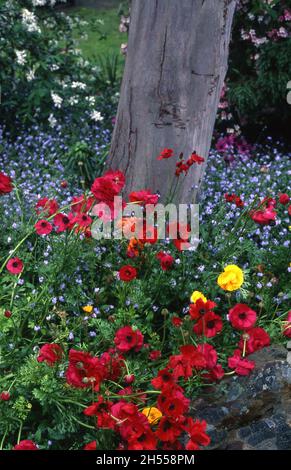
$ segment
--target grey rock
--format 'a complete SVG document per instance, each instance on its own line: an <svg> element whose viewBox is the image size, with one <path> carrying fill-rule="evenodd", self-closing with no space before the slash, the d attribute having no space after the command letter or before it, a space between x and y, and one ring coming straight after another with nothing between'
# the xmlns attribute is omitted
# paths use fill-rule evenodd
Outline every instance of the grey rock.
<svg viewBox="0 0 291 470"><path fill-rule="evenodd" d="M248 357L256 363L255 369L249 377L229 377L218 384L208 388L208 392L204 391L203 396L194 401L192 405L194 417L207 420L208 425L208 432L211 438L210 449L278 450L291 450L291 365L287 361L287 350L281 346L271 346L258 351Z"/></svg>

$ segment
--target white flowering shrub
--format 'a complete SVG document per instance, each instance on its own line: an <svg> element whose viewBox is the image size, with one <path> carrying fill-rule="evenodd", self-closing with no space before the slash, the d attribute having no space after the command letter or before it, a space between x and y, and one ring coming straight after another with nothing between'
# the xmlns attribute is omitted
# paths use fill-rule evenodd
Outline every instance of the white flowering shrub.
<svg viewBox="0 0 291 470"><path fill-rule="evenodd" d="M56 0L28 0L22 1L8 0L0 4L0 48L1 122L11 129L36 123L44 122L53 127L59 123L63 123L64 117L69 118L70 126L74 120L77 124L81 118L93 123L100 122L106 117L111 117L110 110L107 116L103 106L106 100L102 99L102 94L109 86L102 81L99 67L95 64L84 59L75 44L73 37L74 20L62 13L57 12L52 7L56 4Z"/></svg>

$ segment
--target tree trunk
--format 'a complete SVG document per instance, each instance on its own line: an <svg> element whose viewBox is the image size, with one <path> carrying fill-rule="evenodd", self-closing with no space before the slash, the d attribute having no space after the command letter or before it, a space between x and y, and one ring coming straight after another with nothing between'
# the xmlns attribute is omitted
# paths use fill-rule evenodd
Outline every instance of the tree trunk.
<svg viewBox="0 0 291 470"><path fill-rule="evenodd" d="M210 146L220 94L227 69L228 49L232 22L236 0L132 0L131 19L127 57L116 122L108 164L110 168L123 170L126 175L127 185L127 193L133 190L148 189L161 194L161 202L164 202L173 180L177 158L173 157L162 161L157 161L157 157L164 148L172 148L177 156L182 152L187 159L194 150L206 159L203 165L194 164L180 186L176 198L177 202L193 202L197 199Z"/></svg>

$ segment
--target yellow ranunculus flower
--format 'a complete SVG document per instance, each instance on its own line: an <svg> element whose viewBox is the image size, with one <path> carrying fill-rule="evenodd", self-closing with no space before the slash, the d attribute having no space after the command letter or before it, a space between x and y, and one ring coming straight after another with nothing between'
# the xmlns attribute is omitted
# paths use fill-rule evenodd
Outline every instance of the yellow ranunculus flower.
<svg viewBox="0 0 291 470"><path fill-rule="evenodd" d="M86 313L91 314L93 310L93 306L89 305L82 307L82 310Z"/></svg>
<svg viewBox="0 0 291 470"><path fill-rule="evenodd" d="M234 265L229 265L224 268L224 272L220 274L217 280L217 284L223 289L227 291L234 291L239 289L243 283L244 281L244 276L243 272L238 266Z"/></svg>
<svg viewBox="0 0 291 470"><path fill-rule="evenodd" d="M207 302L207 298L200 292L198 291L194 291L191 296L190 301L191 299L191 302L195 303L198 299L202 299L205 304Z"/></svg>
<svg viewBox="0 0 291 470"><path fill-rule="evenodd" d="M142 412L147 418L150 424L157 424L157 422L161 419L162 415L161 411L158 409L154 407L147 407L142 410Z"/></svg>

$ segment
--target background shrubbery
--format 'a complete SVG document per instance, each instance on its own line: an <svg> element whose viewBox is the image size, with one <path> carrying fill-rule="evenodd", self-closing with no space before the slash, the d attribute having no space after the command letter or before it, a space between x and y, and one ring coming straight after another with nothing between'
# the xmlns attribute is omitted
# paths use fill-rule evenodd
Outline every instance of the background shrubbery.
<svg viewBox="0 0 291 470"><path fill-rule="evenodd" d="M291 64L290 60L291 48L290 28L291 20L291 6L290 1L280 0L240 0L234 19L234 24L230 49L229 68L226 81L226 93L221 102L221 108L219 114L219 124L218 129L225 130L237 123L250 140L262 140L262 137L270 134L288 137L291 117L291 108L287 101L287 84L291 78Z"/></svg>

